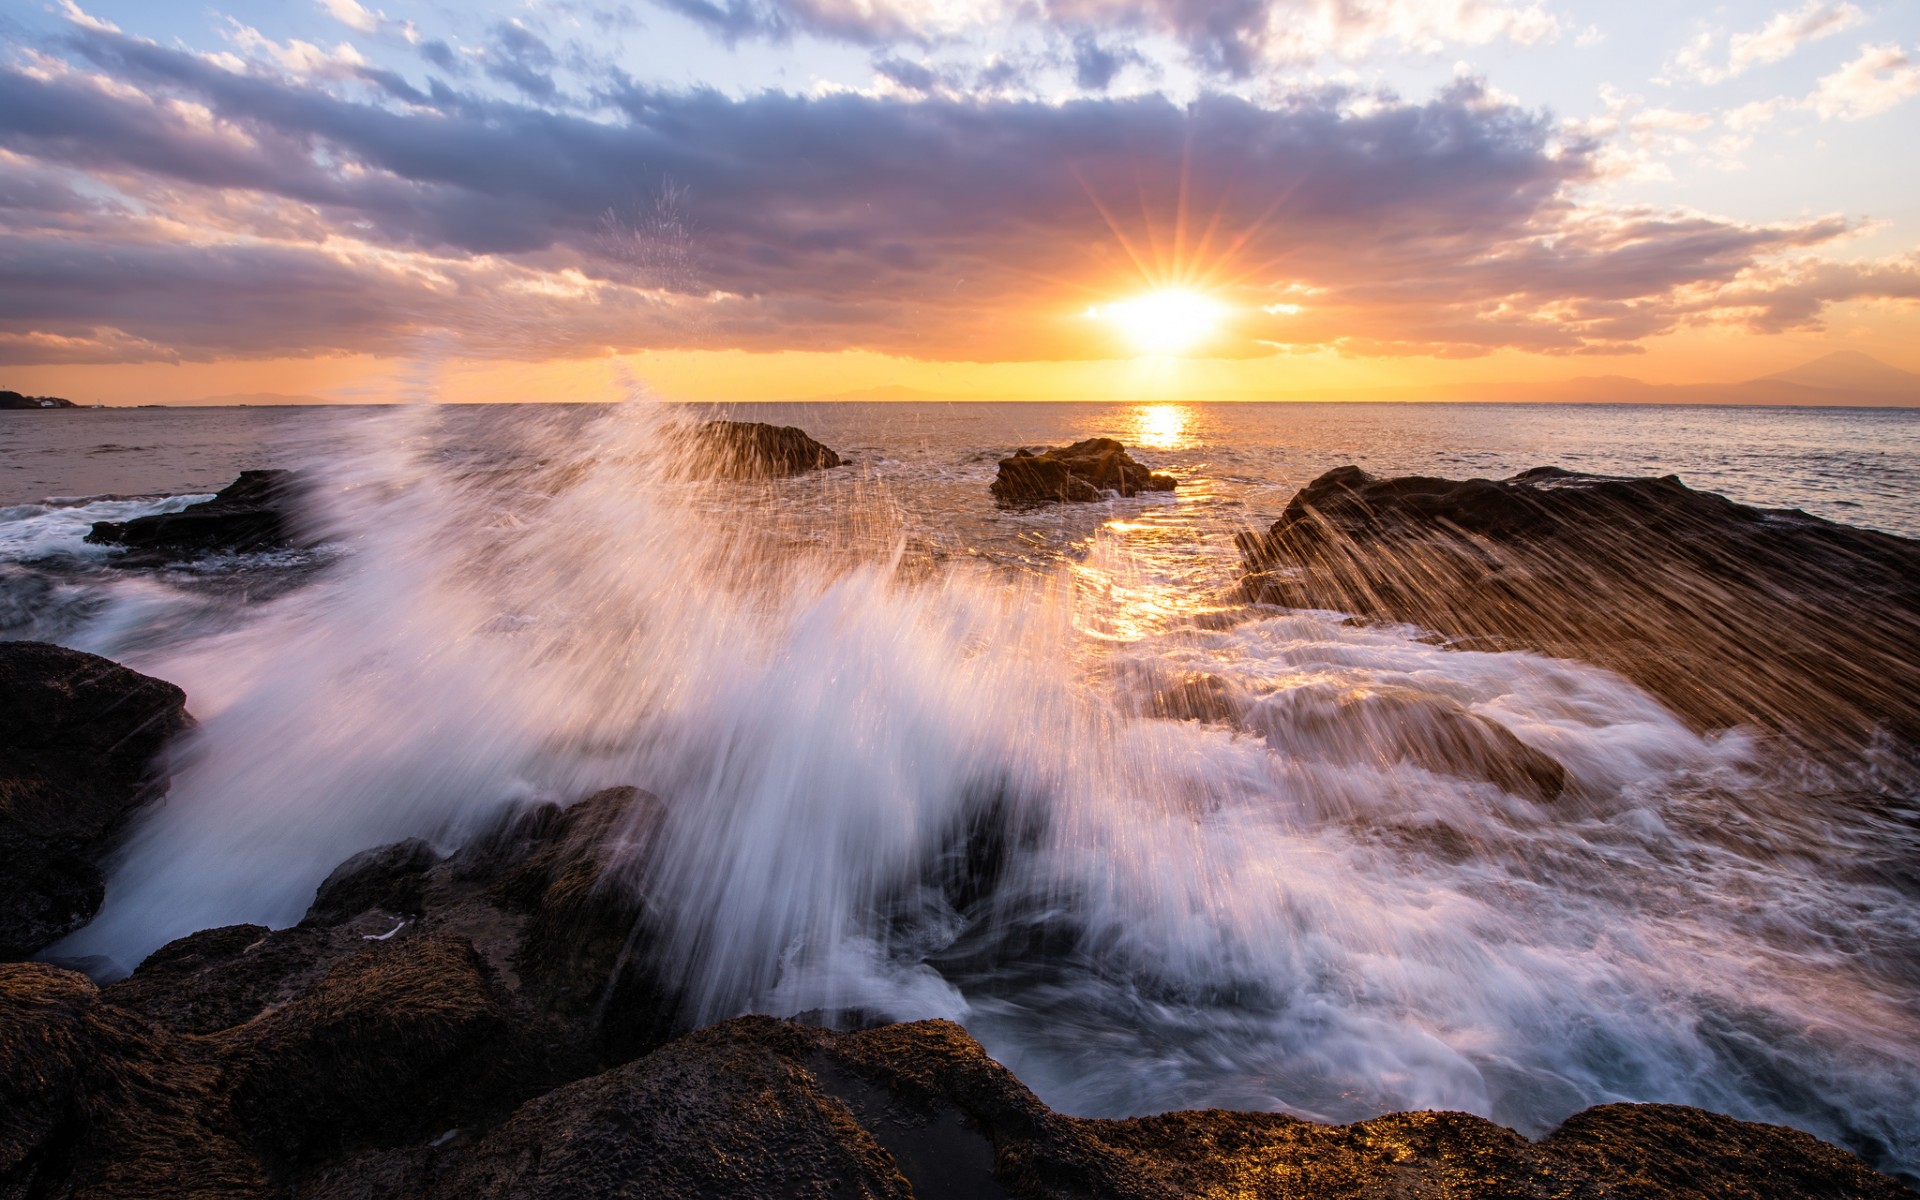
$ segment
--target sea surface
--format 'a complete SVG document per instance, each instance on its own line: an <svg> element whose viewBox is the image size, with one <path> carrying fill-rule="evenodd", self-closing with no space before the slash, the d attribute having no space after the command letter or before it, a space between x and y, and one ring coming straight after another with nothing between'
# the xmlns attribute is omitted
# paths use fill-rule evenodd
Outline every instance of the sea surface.
<svg viewBox="0 0 1920 1200"><path fill-rule="evenodd" d="M1233 534L1269 525L1296 489L1330 467L1496 478L1542 464L1610 474L1667 474L1744 501L1920 537L1920 411L1489 405L876 404L735 406L729 416L801 426L848 458L848 466L787 481L733 485L691 479L681 427L717 412L637 400L616 405L87 411L0 414L0 637L54 639L180 683L201 726L177 752L172 794L129 834L99 919L53 951L111 976L170 939L214 924L295 922L326 872L353 851L415 835L451 848L510 806L636 783L666 800L665 844L639 877L659 910L660 967L685 990L690 1021L754 1011L959 1019L1046 1101L1072 1114L1121 1116L1196 1106L1274 1109L1337 1122L1405 1108L1465 1108L1538 1135L1583 1106L1617 1100L1680 1102L1807 1129L1912 1177L1920 1162L1920 801L1903 782L1835 778L1738 730L1703 737L1617 675L1532 654L1449 651L1419 629L1239 604ZM261 466L299 466L313 482L307 548L132 571L81 540L91 522L180 507ZM1573 784L1554 801L1504 792L1487 771L1423 767L1328 717L1356 698L1383 694L1469 712L1562 762ZM986 490L1004 454L1108 434L1183 482L1176 493L1024 512L996 510ZM1238 726L1156 715L1167 688L1207 677L1252 698Z"/></svg>

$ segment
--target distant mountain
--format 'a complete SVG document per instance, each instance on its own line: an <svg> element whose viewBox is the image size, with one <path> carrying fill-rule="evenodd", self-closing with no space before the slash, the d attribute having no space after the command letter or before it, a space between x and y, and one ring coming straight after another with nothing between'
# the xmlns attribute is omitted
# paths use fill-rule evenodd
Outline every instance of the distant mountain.
<svg viewBox="0 0 1920 1200"><path fill-rule="evenodd" d="M0 410L53 409L68 409L78 407L72 402L62 398L47 396L29 396L9 390L0 390Z"/></svg>
<svg viewBox="0 0 1920 1200"><path fill-rule="evenodd" d="M1906 395L1920 399L1920 373L1899 369L1858 351L1835 351L1794 368L1769 375L1755 382L1772 381L1842 391Z"/></svg>

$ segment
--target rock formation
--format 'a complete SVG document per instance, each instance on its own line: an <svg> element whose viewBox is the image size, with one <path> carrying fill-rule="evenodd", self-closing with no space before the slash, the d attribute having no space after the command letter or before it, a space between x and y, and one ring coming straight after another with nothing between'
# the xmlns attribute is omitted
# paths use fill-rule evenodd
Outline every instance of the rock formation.
<svg viewBox="0 0 1920 1200"><path fill-rule="evenodd" d="M842 1032L758 1016L684 1033L672 980L658 972L646 862L660 842L662 802L634 788L611 788L570 805L516 809L451 856L413 840L355 854L325 879L301 923L278 931L248 924L201 931L161 947L126 978L101 988L75 972L40 963L0 963L0 1197L158 1196L322 1200L601 1200L661 1197L1175 1198L1196 1196L1541 1198L1902 1198L1916 1195L1846 1152L1803 1133L1676 1106L1615 1104L1585 1110L1537 1142L1462 1112L1404 1113L1336 1127L1271 1113L1200 1111L1124 1120L1075 1119L1051 1111L957 1025L934 1020ZM141 778L154 735L181 722L178 691L94 658L48 647L0 648L9 741L40 756L8 761L9 778L68 778L87 755L112 767L101 794ZM6 817L25 819L15 800L40 794L8 785ZM125 728L142 703L159 714Z"/></svg>
<svg viewBox="0 0 1920 1200"><path fill-rule="evenodd" d="M757 479L787 477L842 465L841 456L796 427L716 419L696 427L689 448L688 470L696 476L732 479Z"/></svg>
<svg viewBox="0 0 1920 1200"><path fill-rule="evenodd" d="M125 546L132 552L116 561L116 565L135 566L155 565L208 553L257 551L285 547L293 541L294 511L303 485L295 472L283 470L248 470L208 500L193 504L178 512L137 517L125 522L100 522L93 525L85 540L93 544Z"/></svg>
<svg viewBox="0 0 1920 1200"><path fill-rule="evenodd" d="M85 923L100 907L104 884L97 864L133 811L164 789L153 763L166 740L189 726L181 690L93 655L36 642L0 642L0 958L25 957Z"/></svg>
<svg viewBox="0 0 1920 1200"><path fill-rule="evenodd" d="M1685 487L1676 477L1621 479L1538 468L1505 480L1377 479L1350 465L1324 474L1298 493L1268 532L1241 536L1247 598L1295 607L1329 608L1422 625L1467 648L1525 648L1614 668L1705 729L1752 724L1784 734L1817 753L1857 759L1861 749L1887 736L1911 758L1920 740L1920 543L1791 511L1755 509Z"/></svg>
<svg viewBox="0 0 1920 1200"><path fill-rule="evenodd" d="M1171 491L1178 485L1174 477L1154 473L1130 457L1121 443L1110 438L1094 438L1036 454L1023 448L999 462L997 476L990 489L997 503L1006 507L1028 507L1057 502L1078 502L1099 500L1103 492L1111 491L1128 498L1142 491Z"/></svg>

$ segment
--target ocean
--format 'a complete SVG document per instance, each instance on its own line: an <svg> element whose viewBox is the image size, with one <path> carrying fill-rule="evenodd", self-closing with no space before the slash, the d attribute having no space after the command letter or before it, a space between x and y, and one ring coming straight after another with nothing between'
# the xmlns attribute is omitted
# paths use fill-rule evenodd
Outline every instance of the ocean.
<svg viewBox="0 0 1920 1200"><path fill-rule="evenodd" d="M766 483L694 482L673 467L678 423L720 412L638 401L608 406L124 410L0 414L0 637L58 640L181 684L201 726L178 752L171 795L129 832L99 918L54 951L110 976L173 937L216 924L296 922L326 872L353 851L415 835L451 848L510 806L631 782L667 800L665 847L642 880L658 911L662 965L699 1021L754 1011L958 1019L1049 1104L1076 1115L1119 1116L1201 1106L1271 1109L1337 1122L1410 1107L1465 1109L1537 1134L1583 1106L1614 1100L1671 1101L1808 1129L1893 1170L1920 1171L1920 800L1899 780L1876 789L1783 757L1746 730L1699 734L1626 679L1574 661L1443 648L1419 629L1239 603L1233 534L1267 527L1297 488L1330 467L1495 478L1545 464L1608 474L1668 474L1743 501L1920 537L1920 411L1499 405L874 404L733 406L728 416L802 426L850 461L833 471ZM118 570L82 538L90 522L176 508L262 466L299 466L315 483L310 548L221 557L170 570ZM1553 801L1373 752L1315 718L1340 697L1387 689L1464 707L1563 763L1573 784ZM986 491L1000 456L1095 435L1113 435L1183 483L1176 493L1020 512L996 510ZM1240 728L1155 714L1152 696L1203 675L1258 698ZM933 882L984 821L997 828L991 904L967 906Z"/></svg>

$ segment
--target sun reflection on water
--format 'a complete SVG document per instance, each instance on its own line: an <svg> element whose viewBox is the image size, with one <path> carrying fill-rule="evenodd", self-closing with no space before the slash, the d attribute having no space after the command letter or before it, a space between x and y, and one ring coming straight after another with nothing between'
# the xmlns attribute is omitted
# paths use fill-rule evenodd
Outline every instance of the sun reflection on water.
<svg viewBox="0 0 1920 1200"><path fill-rule="evenodd" d="M1188 444L1186 432L1190 414L1184 405L1172 403L1161 403L1143 406L1137 413L1134 443L1140 446L1157 449L1180 449Z"/></svg>

